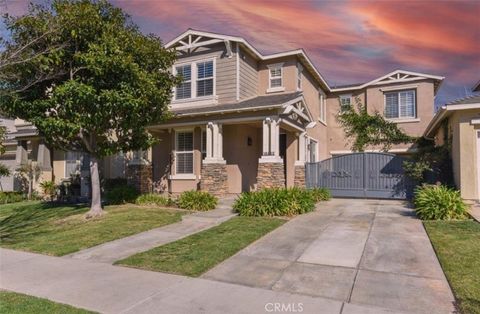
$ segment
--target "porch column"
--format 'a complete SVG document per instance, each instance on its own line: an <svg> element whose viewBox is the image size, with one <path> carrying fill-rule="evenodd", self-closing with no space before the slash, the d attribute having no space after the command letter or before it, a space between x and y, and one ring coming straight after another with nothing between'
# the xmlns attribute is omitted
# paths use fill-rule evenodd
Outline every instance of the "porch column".
<svg viewBox="0 0 480 314"><path fill-rule="evenodd" d="M216 195L223 195L228 193L227 172L226 162L223 156L223 125L216 122L208 122L206 129L206 156L202 163L201 174L200 189L204 190Z"/></svg>
<svg viewBox="0 0 480 314"><path fill-rule="evenodd" d="M279 138L280 134L280 123L278 117L267 117L262 121L263 135L262 142L263 140L263 153L259 161L257 175L257 189L280 187L285 187L285 176L284 161L280 156Z"/></svg>
<svg viewBox="0 0 480 314"><path fill-rule="evenodd" d="M301 187L305 187L305 167L306 145L306 138L307 136L306 132L302 132L298 134L297 141L297 159L295 163L294 186Z"/></svg>

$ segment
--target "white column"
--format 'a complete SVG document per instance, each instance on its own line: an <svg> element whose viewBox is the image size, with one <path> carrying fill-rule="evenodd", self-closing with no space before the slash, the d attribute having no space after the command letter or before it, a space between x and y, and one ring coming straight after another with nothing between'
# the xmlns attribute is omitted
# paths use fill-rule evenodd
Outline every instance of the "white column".
<svg viewBox="0 0 480 314"><path fill-rule="evenodd" d="M204 158L204 163L225 163L223 156L223 130L222 125L214 122L209 122L207 126L207 155L205 159Z"/></svg>
<svg viewBox="0 0 480 314"><path fill-rule="evenodd" d="M278 153L280 152L279 145L279 138L280 134L279 127L279 120L274 118L269 118L263 119L263 125L262 123L263 131L263 152L262 156L259 160L260 163L277 162L283 162L283 160Z"/></svg>
<svg viewBox="0 0 480 314"><path fill-rule="evenodd" d="M306 132L301 132L303 133L300 133L297 140L298 140L298 158L295 163L295 165L299 165L302 166L305 164L306 148Z"/></svg>
<svg viewBox="0 0 480 314"><path fill-rule="evenodd" d="M263 131L263 135L262 140L263 146L262 155L268 155L270 151L270 127L268 122L265 118L262 123Z"/></svg>

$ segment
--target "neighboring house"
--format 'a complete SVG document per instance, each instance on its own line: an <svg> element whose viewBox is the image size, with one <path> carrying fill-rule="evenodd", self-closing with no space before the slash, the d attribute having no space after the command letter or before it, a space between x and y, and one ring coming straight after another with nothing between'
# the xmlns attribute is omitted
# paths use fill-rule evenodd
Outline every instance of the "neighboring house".
<svg viewBox="0 0 480 314"><path fill-rule="evenodd" d="M459 99L442 106L430 123L424 134L425 138L434 138L437 145L444 145L447 140L451 146L451 153L454 178L455 184L459 188L464 199L475 200L480 201L480 95L475 95ZM477 84L473 91L479 91L479 84Z"/></svg>
<svg viewBox="0 0 480 314"><path fill-rule="evenodd" d="M355 104L356 97L367 106L369 112L378 111L396 123L410 135L421 136L434 114L434 97L444 77L398 70L366 83L345 87L330 87L302 49L267 55L263 55L243 38L198 31L189 29L168 43L165 47L177 49L178 59L172 69L173 73L183 75L184 82L175 88L171 108L175 116L166 123L149 127L150 131L162 141L152 149L153 180L166 190L175 193L198 188L220 194L250 191L258 188L303 185L305 179L304 164L351 152L336 117L340 111ZM409 145L393 146L391 151L397 153L409 153Z"/></svg>

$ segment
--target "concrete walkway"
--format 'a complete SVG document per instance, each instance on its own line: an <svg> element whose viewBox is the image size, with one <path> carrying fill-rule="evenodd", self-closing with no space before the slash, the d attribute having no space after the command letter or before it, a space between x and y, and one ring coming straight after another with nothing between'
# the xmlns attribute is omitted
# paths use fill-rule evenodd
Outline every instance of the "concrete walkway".
<svg viewBox="0 0 480 314"><path fill-rule="evenodd" d="M232 211L232 204L235 198L220 199L217 209L205 212L198 212L182 216L182 221L176 223L153 229L127 237L119 239L86 249L66 256L72 258L77 259L88 260L93 262L112 263L140 252L146 251L155 247L169 243L210 228L219 224L231 218L236 215Z"/></svg>
<svg viewBox="0 0 480 314"><path fill-rule="evenodd" d="M387 312L426 313L450 313L454 311L454 298L421 222L414 216L413 211L396 201L358 200L347 200L337 199L320 205L316 212L298 217L269 234L203 275L204 278L259 288L325 298L344 302L343 313L377 313L370 308L383 309Z"/></svg>
<svg viewBox="0 0 480 314"><path fill-rule="evenodd" d="M471 206L469 213L476 221L480 222L480 204L476 203Z"/></svg>

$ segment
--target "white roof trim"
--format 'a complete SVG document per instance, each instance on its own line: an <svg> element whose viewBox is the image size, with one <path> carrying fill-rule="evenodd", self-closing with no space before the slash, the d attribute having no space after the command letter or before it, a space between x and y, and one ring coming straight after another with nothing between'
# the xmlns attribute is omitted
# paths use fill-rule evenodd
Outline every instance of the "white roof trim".
<svg viewBox="0 0 480 314"><path fill-rule="evenodd" d="M166 48L172 48L175 44L180 42L185 37L189 35L193 35L198 36L215 38L223 40L238 42L242 44L252 52L258 59L263 60L270 60L272 59L296 55L301 57L309 68L313 71L314 75L316 75L318 80L325 86L328 91L332 91L330 87L326 81L309 58L303 49L299 49L295 50L278 53L267 55L262 54L247 41L241 37L225 35L214 33L189 29L167 43L165 45ZM203 42L199 42L194 45L199 45Z"/></svg>
<svg viewBox="0 0 480 314"><path fill-rule="evenodd" d="M403 70L396 70L385 75L373 80L363 84L355 86L340 88L332 88L331 91L334 92L349 91L361 89L371 85L380 85L385 84L407 82L414 81L424 79L432 79L442 81L446 78L442 76L438 76L422 73ZM387 79L387 81L383 81Z"/></svg>
<svg viewBox="0 0 480 314"><path fill-rule="evenodd" d="M475 104L470 104L446 105L442 106L439 111L438 111L430 122L426 129L424 133L424 137L428 137L432 135L432 134L436 129L438 125L443 119L445 117L451 112L460 110L479 109L480 109L480 103L473 103Z"/></svg>

